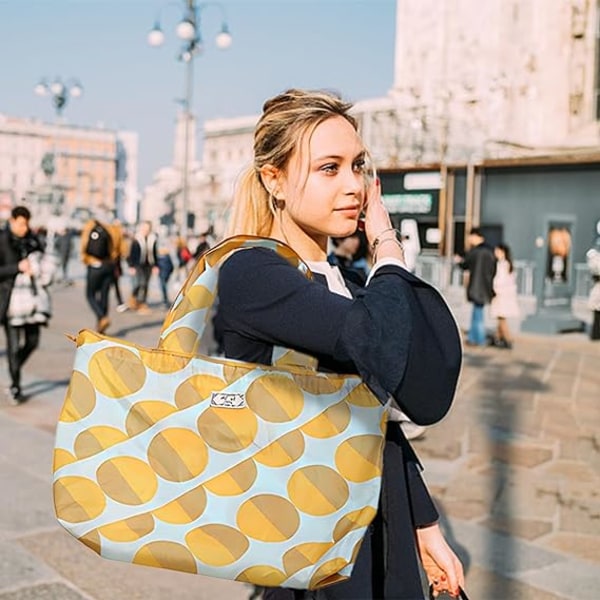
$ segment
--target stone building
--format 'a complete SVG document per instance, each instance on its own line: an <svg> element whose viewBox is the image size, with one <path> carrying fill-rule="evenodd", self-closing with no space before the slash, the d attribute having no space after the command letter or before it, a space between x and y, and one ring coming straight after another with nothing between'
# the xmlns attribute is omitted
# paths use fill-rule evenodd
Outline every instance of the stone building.
<svg viewBox="0 0 600 600"><path fill-rule="evenodd" d="M42 224L50 215L58 214L83 218L95 207L103 205L115 211L122 220L129 220L136 212L138 143L136 133L98 128L81 127L63 124L50 124L37 120L0 115L0 194L10 198L11 203L24 202L32 207L35 224Z"/></svg>

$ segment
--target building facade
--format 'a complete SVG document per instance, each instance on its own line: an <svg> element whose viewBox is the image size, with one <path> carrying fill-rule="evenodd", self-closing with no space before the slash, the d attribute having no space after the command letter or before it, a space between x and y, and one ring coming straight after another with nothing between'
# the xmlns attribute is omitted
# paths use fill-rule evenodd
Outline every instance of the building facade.
<svg viewBox="0 0 600 600"><path fill-rule="evenodd" d="M49 124L36 120L0 115L0 193L11 198L12 204L23 202L32 206L35 224L43 224L49 216L58 214L81 220L97 207L102 206L114 211L123 221L132 212L131 205L136 203L137 190L138 152L137 134L97 128L80 127L62 124Z"/></svg>
<svg viewBox="0 0 600 600"><path fill-rule="evenodd" d="M489 208L489 202L499 202L503 192L495 184L493 197L488 181L505 181L516 211L524 197L514 188L514 177L500 177L499 173L523 163L535 180L538 167L560 169L561 195L568 198L569 187L576 184L576 169L560 167L561 163L586 165L583 170L593 169L594 155L600 147L600 0L576 0L397 0L394 82L386 97L357 101L354 110L364 140L380 172L385 200L398 225L405 219L417 221L422 249L448 256L463 250L465 231L497 213ZM202 221L224 225L238 175L250 164L252 153L252 134L258 115L228 119L216 119L205 122L202 159L196 175L195 206ZM491 224L506 237L510 238L512 217L505 224ZM405 184L404 177L414 178L420 173L431 183ZM530 251L523 246L522 257L528 261ZM539 188L540 203L546 192Z"/></svg>

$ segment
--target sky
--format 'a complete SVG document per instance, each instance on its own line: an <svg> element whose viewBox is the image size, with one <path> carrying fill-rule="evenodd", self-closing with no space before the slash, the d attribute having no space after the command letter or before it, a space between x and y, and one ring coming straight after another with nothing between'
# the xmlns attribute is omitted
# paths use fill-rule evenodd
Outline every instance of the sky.
<svg viewBox="0 0 600 600"><path fill-rule="evenodd" d="M130 130L139 134L139 190L150 183L154 172L172 162L174 125L179 101L184 95L184 64L176 60L181 44L174 31L184 12L185 0L0 0L0 113L18 117L31 117L51 122L56 118L50 97L35 96L32 88L43 78L79 79L84 89L83 97L70 99L63 113L68 124ZM226 0L199 3L204 51L195 61L192 110L198 119L198 142L201 147L202 122L207 119L259 114L266 99L290 87L335 89L350 101L383 96L392 88L396 0ZM234 42L228 50L219 50L214 42L222 21L223 8ZM167 38L162 48L149 47L145 38L158 17Z"/></svg>

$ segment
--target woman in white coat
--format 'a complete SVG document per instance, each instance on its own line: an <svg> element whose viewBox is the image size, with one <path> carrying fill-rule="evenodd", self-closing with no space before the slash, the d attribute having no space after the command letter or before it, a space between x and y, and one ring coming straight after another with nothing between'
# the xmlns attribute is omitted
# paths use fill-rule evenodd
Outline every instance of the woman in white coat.
<svg viewBox="0 0 600 600"><path fill-rule="evenodd" d="M492 341L492 345L500 348L511 349L514 341L507 320L519 316L516 276L514 272L510 249L506 244L498 244L494 251L497 260L496 273L493 282L493 287L495 295L492 300L490 308L491 315L497 319L497 327L495 336Z"/></svg>

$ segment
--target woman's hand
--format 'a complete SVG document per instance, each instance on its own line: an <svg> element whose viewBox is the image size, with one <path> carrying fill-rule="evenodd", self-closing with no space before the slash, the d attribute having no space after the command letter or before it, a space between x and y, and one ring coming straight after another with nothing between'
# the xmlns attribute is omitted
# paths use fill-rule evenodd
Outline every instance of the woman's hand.
<svg viewBox="0 0 600 600"><path fill-rule="evenodd" d="M445 539L437 523L430 526L416 530L417 545L423 567L427 576L429 583L433 585L434 596L446 590L455 596L459 596L459 587L464 588L464 576L462 564Z"/></svg>
<svg viewBox="0 0 600 600"><path fill-rule="evenodd" d="M381 198L381 189L379 180L375 179L368 188L367 193L367 198L365 202L365 219L364 224L365 228L365 232L369 245L372 245L375 239L384 231L392 228L391 220Z"/></svg>

